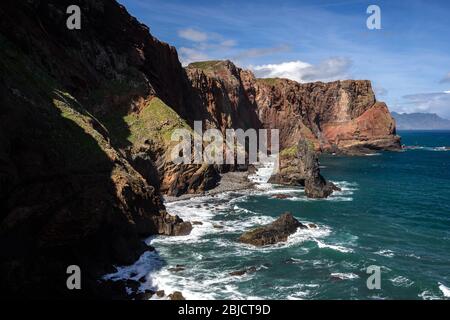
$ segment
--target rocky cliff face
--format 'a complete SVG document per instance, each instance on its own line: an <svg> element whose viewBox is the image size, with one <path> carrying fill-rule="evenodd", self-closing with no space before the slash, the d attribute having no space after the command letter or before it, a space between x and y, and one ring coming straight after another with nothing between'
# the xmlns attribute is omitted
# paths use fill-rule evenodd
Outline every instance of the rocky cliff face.
<svg viewBox="0 0 450 320"><path fill-rule="evenodd" d="M281 149L295 146L303 136L313 141L317 150L327 152L364 153L379 149L396 150L400 148L399 138L396 134L395 122L385 104L376 100L370 81L362 80L349 80L326 83L319 82L302 84L286 79L256 79L250 71L238 68L229 61L207 61L190 64L187 69L189 77L202 102L202 105L214 127L224 128L229 127L279 129Z"/></svg>
<svg viewBox="0 0 450 320"><path fill-rule="evenodd" d="M316 149L327 152L364 153L368 150L387 149L395 150L400 148L399 138L396 134L395 123L385 104L377 102L369 81L358 81L350 80L327 83L318 82L314 83L301 84L285 79L258 79L255 84L257 105L260 118L265 127L279 128L282 147L290 147L295 145L303 135L314 141Z"/></svg>
<svg viewBox="0 0 450 320"><path fill-rule="evenodd" d="M191 225L167 214L158 191L158 183L153 181L151 175L144 177L135 168L126 153L140 137L140 129L129 124L139 121L139 114L153 106L154 96L160 96L177 106L180 98L168 92L181 82L177 80L183 72L174 49L149 36L148 29L129 16L124 8L112 1L92 1L79 1L83 14L83 30L71 32L65 28L66 10L71 1L3 1L0 7L0 265L1 294L10 297L106 297L111 293L103 290L97 281L101 275L111 270L113 264L128 264L134 262L147 247L141 238L154 234L185 234L190 231ZM66 267L73 264L81 266L83 291L68 291L66 285ZM147 168L153 168L151 162L146 162Z"/></svg>

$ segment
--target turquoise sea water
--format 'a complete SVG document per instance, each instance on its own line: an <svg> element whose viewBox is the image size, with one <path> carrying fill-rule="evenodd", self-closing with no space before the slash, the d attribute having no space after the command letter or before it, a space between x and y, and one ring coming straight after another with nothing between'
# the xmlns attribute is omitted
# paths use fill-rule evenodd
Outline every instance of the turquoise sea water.
<svg viewBox="0 0 450 320"><path fill-rule="evenodd" d="M328 179L337 183L344 190L325 200L307 200L300 188L280 188L261 183L259 190L228 193L214 197L205 197L167 204L169 212L180 215L184 219L203 222L203 225L196 225L191 235L177 238L159 237L147 239L158 251L144 254L134 266L122 268L113 277L130 277L138 279L145 274L148 280L143 286L165 289L167 293L178 289L188 298L213 299L247 299L252 298L277 299L448 299L450 292L450 152L438 147L450 146L450 132L400 132L403 145L421 147L403 152L385 153L363 157L346 157L326 156L321 159L322 173ZM289 238L288 242L271 247L257 248L238 243L236 239L245 230L272 221L285 211L291 211L301 222L311 222L318 225L317 229L300 230ZM368 276L366 268L371 265L381 266L381 290L368 290L366 283ZM256 266L256 271L240 276L230 276L230 272ZM289 194L291 198L282 200L273 198L273 194ZM186 269L177 272L168 270L179 264ZM264 168L258 174L265 175Z"/></svg>

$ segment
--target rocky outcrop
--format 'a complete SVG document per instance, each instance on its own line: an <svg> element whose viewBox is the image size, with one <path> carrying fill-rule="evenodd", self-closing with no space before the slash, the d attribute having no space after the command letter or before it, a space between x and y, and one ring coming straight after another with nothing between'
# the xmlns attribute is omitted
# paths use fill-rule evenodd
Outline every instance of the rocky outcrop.
<svg viewBox="0 0 450 320"><path fill-rule="evenodd" d="M238 240L243 243L259 246L274 244L279 242L283 242L287 241L288 236L296 232L298 228L307 228L307 227L294 218L291 213L286 212L273 222L271 224L248 231L241 235Z"/></svg>
<svg viewBox="0 0 450 320"><path fill-rule="evenodd" d="M299 141L298 145L298 149L297 156L299 160L299 164L300 172L302 172L305 177L304 187L306 196L310 198L325 198L329 196L334 191L340 190L332 183L326 181L320 173L318 157L314 150L314 147L312 143L304 138Z"/></svg>
<svg viewBox="0 0 450 320"><path fill-rule="evenodd" d="M294 146L302 136L313 141L316 149L327 152L364 153L368 150L400 150L400 139L396 134L395 123L385 104L377 102L369 81L361 80L349 80L326 83L319 82L302 84L286 79L258 79L254 84L256 93L255 97L261 122L266 127L280 129L281 148L288 148Z"/></svg>
<svg viewBox="0 0 450 320"><path fill-rule="evenodd" d="M306 196L312 198L325 198L332 194L333 191L340 190L332 183L326 181L320 173L320 168L318 158L312 141L305 138L301 138L296 147L288 149L281 153L279 157L280 164L278 172L270 177L269 182L274 184L298 186L304 186Z"/></svg>
<svg viewBox="0 0 450 320"><path fill-rule="evenodd" d="M180 218L178 216L174 216L166 213L167 214L160 215L152 218L157 226L157 234L172 236L182 236L190 234L193 225L189 222L185 222Z"/></svg>
<svg viewBox="0 0 450 320"><path fill-rule="evenodd" d="M254 80L253 74L249 71L243 70L237 67L229 60L224 61L208 61L190 64L186 69L187 75L190 81L192 88L189 99L187 103L193 106L192 110L201 110L201 115L198 111L189 117L189 119L196 120L202 120L205 128L218 128L224 133L226 129L233 128L245 130L251 128L260 128L261 124L257 112L257 106L254 99L254 93L251 87Z"/></svg>

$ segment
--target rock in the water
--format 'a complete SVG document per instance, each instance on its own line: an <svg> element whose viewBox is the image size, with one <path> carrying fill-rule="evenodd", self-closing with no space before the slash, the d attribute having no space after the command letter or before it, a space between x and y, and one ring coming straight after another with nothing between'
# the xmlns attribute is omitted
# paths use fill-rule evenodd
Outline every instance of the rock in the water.
<svg viewBox="0 0 450 320"><path fill-rule="evenodd" d="M168 271L175 272L184 271L185 270L185 266L183 265L176 265L175 267L167 269L170 270Z"/></svg>
<svg viewBox="0 0 450 320"><path fill-rule="evenodd" d="M187 235L191 232L192 228L192 224L190 222L186 222L177 216L171 215L167 213L161 217L155 217L154 219L158 227L158 233L160 234L172 236L178 236Z"/></svg>
<svg viewBox="0 0 450 320"><path fill-rule="evenodd" d="M159 290L157 291L156 292L156 296L161 298L165 296L165 291L163 290Z"/></svg>
<svg viewBox="0 0 450 320"><path fill-rule="evenodd" d="M236 271L230 272L229 275L234 276L241 276L248 273L253 273L257 271L257 268L253 266L254 267L247 268L249 269L244 269Z"/></svg>
<svg viewBox="0 0 450 320"><path fill-rule="evenodd" d="M316 152L315 154L314 146L309 140L305 139L301 139L298 144L297 149L297 156L300 161L300 171L304 173L305 179L305 193L308 197L313 198L325 198L329 196L335 190L340 190L332 183L326 181L323 177L320 172L320 168L318 158Z"/></svg>
<svg viewBox="0 0 450 320"><path fill-rule="evenodd" d="M169 295L169 299L172 300L186 300L183 296L181 292L177 291L173 292L173 293Z"/></svg>
<svg viewBox="0 0 450 320"><path fill-rule="evenodd" d="M272 198L277 199L284 199L291 198L292 196L284 194L277 194L273 196L272 197Z"/></svg>
<svg viewBox="0 0 450 320"><path fill-rule="evenodd" d="M306 138L301 138L296 147L290 148L280 153L280 167L279 172L273 175L268 181L271 183L286 185L295 185L304 186L306 196L310 198L325 198L332 194L332 192L340 189L332 183L326 181L320 173L320 168L318 159L313 142Z"/></svg>
<svg viewBox="0 0 450 320"><path fill-rule="evenodd" d="M257 246L261 246L273 244L286 241L289 235L295 233L298 228L307 228L307 227L294 218L291 213L287 212L282 215L274 222L268 225L257 228L250 231L246 232L240 236L239 241L243 243L251 244Z"/></svg>

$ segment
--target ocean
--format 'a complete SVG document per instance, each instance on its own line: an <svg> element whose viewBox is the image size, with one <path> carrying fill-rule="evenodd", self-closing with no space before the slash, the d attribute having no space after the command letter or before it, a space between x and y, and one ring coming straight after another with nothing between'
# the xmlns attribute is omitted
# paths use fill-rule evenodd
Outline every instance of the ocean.
<svg viewBox="0 0 450 320"><path fill-rule="evenodd" d="M190 221L199 221L189 236L177 237L158 236L146 239L157 251L145 253L133 266L119 267L117 273L106 276L111 279L126 278L138 279L146 275L146 281L141 288L163 289L168 293L179 290L188 299L450 299L450 151L442 147L450 147L450 131L420 132L400 132L404 146L415 146L402 152L381 152L374 155L357 157L321 156L322 174L329 180L335 182L342 190L323 200L306 199L302 188L278 187L265 183L271 171L271 166L260 168L253 179L258 182L257 189L196 198L166 204L168 211ZM288 210L302 223L315 223L319 228L300 230L290 236L287 242L267 247L257 248L235 241L241 233L256 226L269 223ZM367 266L380 266L381 289L367 289ZM251 269L241 276L232 276L230 272ZM275 194L289 195L288 199L274 199Z"/></svg>

